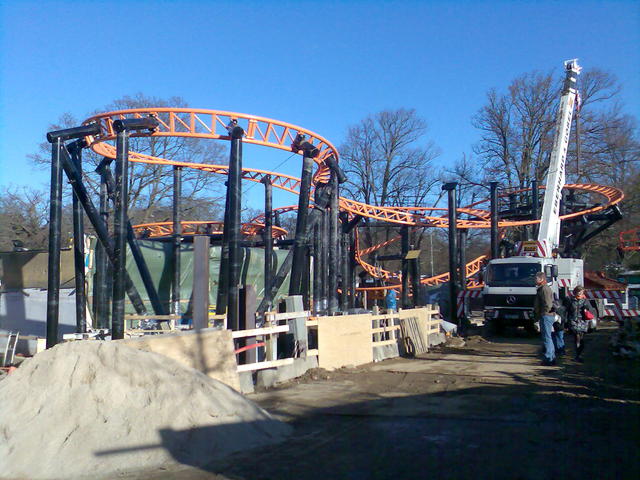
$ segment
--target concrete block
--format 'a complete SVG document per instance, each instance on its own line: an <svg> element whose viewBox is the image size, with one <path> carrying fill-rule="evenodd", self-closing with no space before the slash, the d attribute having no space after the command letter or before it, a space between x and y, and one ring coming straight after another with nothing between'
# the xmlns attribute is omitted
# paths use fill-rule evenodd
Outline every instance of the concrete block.
<svg viewBox="0 0 640 480"><path fill-rule="evenodd" d="M244 394L249 394L254 392L253 372L239 372L240 392Z"/></svg>
<svg viewBox="0 0 640 480"><path fill-rule="evenodd" d="M302 376L310 369L319 367L317 357L300 358L294 359L294 363L289 365L285 365L272 369L259 370L257 373L256 383L256 387L261 388L270 388L276 385L293 379Z"/></svg>
<svg viewBox="0 0 640 480"><path fill-rule="evenodd" d="M444 333L438 332L434 333L430 333L428 337L429 347L442 344L445 343L446 339Z"/></svg>
<svg viewBox="0 0 640 480"><path fill-rule="evenodd" d="M399 356L399 351L398 344L394 344L390 345L374 346L373 349L373 361L376 362L391 358L395 358Z"/></svg>

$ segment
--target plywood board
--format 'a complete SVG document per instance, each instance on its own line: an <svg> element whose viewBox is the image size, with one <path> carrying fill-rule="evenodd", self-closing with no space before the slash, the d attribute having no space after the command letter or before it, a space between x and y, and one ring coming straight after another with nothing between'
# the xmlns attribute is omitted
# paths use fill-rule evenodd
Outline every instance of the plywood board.
<svg viewBox="0 0 640 480"><path fill-rule="evenodd" d="M420 333L421 340L424 345L429 345L428 337L430 333L439 331L439 320L433 318L433 315L438 312L432 308L424 307L421 308L400 310L398 314L401 319L415 317L418 329Z"/></svg>
<svg viewBox="0 0 640 480"><path fill-rule="evenodd" d="M240 384L231 331L225 330L204 329L198 332L192 331L160 335L147 335L142 337L120 340L123 344L142 350L161 354L199 371L214 379L226 384L236 390L240 392Z"/></svg>
<svg viewBox="0 0 640 480"><path fill-rule="evenodd" d="M355 366L373 362L372 318L370 314L337 316L327 317L318 317L318 335L319 367L331 370L351 365Z"/></svg>

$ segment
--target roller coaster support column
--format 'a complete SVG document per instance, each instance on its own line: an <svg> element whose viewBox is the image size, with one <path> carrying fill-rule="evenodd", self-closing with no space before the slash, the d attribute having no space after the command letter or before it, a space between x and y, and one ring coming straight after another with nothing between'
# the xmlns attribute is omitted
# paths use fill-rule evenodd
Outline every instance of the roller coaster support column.
<svg viewBox="0 0 640 480"><path fill-rule="evenodd" d="M82 138L88 135L96 135L99 131L99 126L95 124L90 124L85 126L50 132L47 135L47 139L52 145L51 181L50 188L50 212L48 258L48 271L46 347L50 348L56 345L58 341L59 309L60 265L61 231L62 201L62 183L63 157L66 153L63 143L66 139Z"/></svg>
<svg viewBox="0 0 640 480"><path fill-rule="evenodd" d="M130 131L145 130L153 130L158 126L158 122L154 117L117 120L113 122L113 127L116 133L116 172L114 222L114 279L112 309L112 339L124 339L125 282L126 272L126 252L128 211L128 175L129 165L128 151Z"/></svg>
<svg viewBox="0 0 640 480"><path fill-rule="evenodd" d="M75 281L76 333L86 333L86 302L85 279L84 227L82 207L77 196L74 192L72 198L73 220L73 238ZM71 155L72 160L80 175L82 175L82 149L86 144L84 140L80 139L71 143L67 148Z"/></svg>
<svg viewBox="0 0 640 480"><path fill-rule="evenodd" d="M345 313L349 307L349 297L354 293L350 288L350 260L349 251L350 241L349 232L347 232L348 220L348 216L347 212L340 212L341 230L341 254L341 285L340 310Z"/></svg>
<svg viewBox="0 0 640 480"><path fill-rule="evenodd" d="M339 232L338 228L339 206L339 185L345 182L347 179L344 173L338 164L334 156L330 156L325 160L325 164L329 167L331 173L330 180L330 223L329 246L329 299L329 314L333 315L339 310L338 291L338 275L340 262L339 247Z"/></svg>
<svg viewBox="0 0 640 480"><path fill-rule="evenodd" d="M412 289L413 295L412 300L412 304L414 308L421 306L421 294L420 271L420 257L409 259L409 266L411 277ZM413 249L413 246L410 247Z"/></svg>
<svg viewBox="0 0 640 480"><path fill-rule="evenodd" d="M164 316L165 312L154 284L149 270L141 250L136 240L134 231L130 221L127 216L126 223L126 231L127 241L133 258L138 270L149 299L155 314ZM104 176L108 194L111 198L115 207L116 182L112 175L109 164L112 160L107 158L100 163L96 169L100 174Z"/></svg>
<svg viewBox="0 0 640 480"><path fill-rule="evenodd" d="M321 311L321 244L320 225L315 225L313 231L314 232L313 243L313 304L312 308L314 315L318 315Z"/></svg>
<svg viewBox="0 0 640 480"><path fill-rule="evenodd" d="M491 224L490 230L491 244L491 259L498 257L498 200L497 192L498 182L490 182L490 202Z"/></svg>
<svg viewBox="0 0 640 480"><path fill-rule="evenodd" d="M467 280L466 269L467 260L466 259L466 253L468 233L468 229L459 229L459 260L460 282L460 287L461 291L466 291ZM463 311L462 318L460 319L461 325L466 330L468 321L467 316L467 311L466 307ZM466 299L462 301L466 301Z"/></svg>
<svg viewBox="0 0 640 480"><path fill-rule="evenodd" d="M227 312L229 269L229 253L230 223L229 219L230 213L229 205L230 199L229 200L230 191L228 187L229 185L228 179L226 183L227 187L225 206L224 223L220 256L220 266L218 278L218 288L216 304L216 314L223 315Z"/></svg>
<svg viewBox="0 0 640 480"><path fill-rule="evenodd" d="M240 242L242 185L242 139L245 131L239 126L235 125L229 128L231 139L231 146L228 181L229 203L229 265L230 263L227 304L227 326L233 330L239 330L239 299L241 260Z"/></svg>
<svg viewBox="0 0 640 480"><path fill-rule="evenodd" d="M303 163L299 195L298 212L296 224L296 229L294 245L294 250L290 280L289 295L300 295L302 292L302 281L303 263L306 259L306 249L308 248L307 225L309 205L310 187L311 187L313 159L319 154L319 150L309 142L305 140L304 135L298 135L292 147L295 151L303 150Z"/></svg>
<svg viewBox="0 0 640 480"><path fill-rule="evenodd" d="M407 225L403 225L400 230L401 238L401 254L402 276L401 307L405 309L410 308L409 297L409 261L406 257L410 249L409 238L409 228Z"/></svg>
<svg viewBox="0 0 640 480"><path fill-rule="evenodd" d="M457 216L456 193L457 182L448 182L443 185L442 189L448 191L448 211L449 233L449 271L450 275L449 282L449 290L450 322L458 324L456 308L457 304L457 285L458 281L457 274L457 250L456 246L457 228Z"/></svg>
<svg viewBox="0 0 640 480"><path fill-rule="evenodd" d="M335 174L332 170L330 180L330 185L331 199L329 215L329 259L328 306L329 314L333 315L337 313L339 305L337 293L338 285L339 257L338 230L338 182Z"/></svg>
<svg viewBox="0 0 640 480"><path fill-rule="evenodd" d="M539 182L535 178L531 180L532 205L532 213L531 215L532 219L537 220L540 214L539 209L538 183ZM537 237L538 224L532 225L533 234L531 238Z"/></svg>
<svg viewBox="0 0 640 480"><path fill-rule="evenodd" d="M180 286L181 280L181 259L180 255L181 239L180 207L182 191L182 167L174 166L173 171L173 249L174 275L172 289L172 313L175 315L181 315L181 309L180 302L181 298Z"/></svg>
<svg viewBox="0 0 640 480"><path fill-rule="evenodd" d="M109 262L105 248L101 242L97 242L95 250L94 298L93 305L95 323L97 328L109 328L109 312L110 296L112 284L112 274ZM101 174L99 202L100 216L104 225L108 225L109 209L109 203L108 192L105 173ZM110 161L109 158L104 161Z"/></svg>
<svg viewBox="0 0 640 480"><path fill-rule="evenodd" d="M272 210L272 184L270 175L266 175L261 181L265 186L265 209L264 213L265 219L265 224L263 232L264 248L264 297L268 311L272 305L271 291L271 287L273 276L272 272L273 266L273 247L272 224L273 211Z"/></svg>

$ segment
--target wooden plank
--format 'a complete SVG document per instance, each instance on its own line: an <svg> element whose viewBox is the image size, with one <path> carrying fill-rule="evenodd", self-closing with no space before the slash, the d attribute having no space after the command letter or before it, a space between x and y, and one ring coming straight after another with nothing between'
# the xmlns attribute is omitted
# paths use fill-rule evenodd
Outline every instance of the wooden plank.
<svg viewBox="0 0 640 480"><path fill-rule="evenodd" d="M180 319L183 317L180 315L160 315L148 314L144 315L134 314L128 314L124 316L124 320L144 320L148 319L163 320L173 320Z"/></svg>
<svg viewBox="0 0 640 480"><path fill-rule="evenodd" d="M299 312L294 312L272 313L266 313L265 316L269 321L277 321L293 319L297 318L310 317L312 313L309 311L303 311Z"/></svg>
<svg viewBox="0 0 640 480"><path fill-rule="evenodd" d="M319 368L335 369L350 365L355 366L373 362L372 319L370 314L360 314L358 315L351 315L324 317L318 317L318 349L320 353L318 358Z"/></svg>
<svg viewBox="0 0 640 480"><path fill-rule="evenodd" d="M280 366L293 364L294 360L293 358L287 358L285 359L281 359L263 362L242 365L238 365L237 369L238 373L242 372L259 370L263 369L272 368Z"/></svg>
<svg viewBox="0 0 640 480"><path fill-rule="evenodd" d="M371 329L373 334L380 333L384 333L393 331L398 330L400 330L401 327L398 325L394 325L392 326L375 328Z"/></svg>
<svg viewBox="0 0 640 480"><path fill-rule="evenodd" d="M392 340L377 341L372 343L373 346L376 347L380 346L397 344L397 339L390 339Z"/></svg>
<svg viewBox="0 0 640 480"><path fill-rule="evenodd" d="M281 326L277 326L246 330L236 331L232 331L232 338L236 339L261 335L265 335L284 332L289 332L289 325L283 325Z"/></svg>
<svg viewBox="0 0 640 480"><path fill-rule="evenodd" d="M307 351L307 356L318 356L319 354L319 350L317 349L311 349Z"/></svg>
<svg viewBox="0 0 640 480"><path fill-rule="evenodd" d="M308 328L309 327L317 327L318 325L318 320L316 319L314 320L307 320L306 324Z"/></svg>

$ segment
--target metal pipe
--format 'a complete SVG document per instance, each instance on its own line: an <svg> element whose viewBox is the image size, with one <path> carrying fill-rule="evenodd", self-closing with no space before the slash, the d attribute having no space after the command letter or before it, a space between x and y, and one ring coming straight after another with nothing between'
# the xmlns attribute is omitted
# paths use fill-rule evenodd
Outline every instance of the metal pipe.
<svg viewBox="0 0 640 480"><path fill-rule="evenodd" d="M420 261L419 257L410 260L411 279L412 283L413 301L413 307L416 308L422 305L421 299L420 266Z"/></svg>
<svg viewBox="0 0 640 480"><path fill-rule="evenodd" d="M401 239L401 258L402 280L401 303L402 308L410 308L409 299L409 262L406 258L410 248L409 241L409 229L407 225L403 225L400 229Z"/></svg>
<svg viewBox="0 0 640 480"><path fill-rule="evenodd" d="M314 161L306 150L303 160L297 215L293 261L290 280L289 295L297 295L301 294L303 263L306 258L306 250L308 247L308 240L306 236L308 216L310 191L312 176L312 168Z"/></svg>
<svg viewBox="0 0 640 480"><path fill-rule="evenodd" d="M457 217L456 190L457 182L448 182L443 185L442 189L448 191L448 206L449 238L449 271L450 275L449 286L450 320L453 323L458 324L457 313L457 285L458 281L457 272L457 250L456 246L457 228Z"/></svg>
<svg viewBox="0 0 640 480"><path fill-rule="evenodd" d="M242 139L245 131L239 126L235 126L230 130L231 144L228 180L229 202L229 234L229 263L230 267L229 274L229 281L227 318L229 329L238 330L239 326L239 297L241 261L240 243L242 184Z"/></svg>
<svg viewBox="0 0 640 480"><path fill-rule="evenodd" d="M180 252L182 236L180 217L180 207L182 191L182 167L178 166L174 166L173 171L173 207L172 211L173 219L173 266L172 303L173 307L171 312L175 315L181 315L181 309L180 302L181 296L180 288L181 280L181 259Z"/></svg>
<svg viewBox="0 0 640 480"><path fill-rule="evenodd" d="M272 197L272 184L270 175L266 175L261 181L265 187L265 208L264 212L265 218L265 224L263 232L264 248L264 297L268 311L272 305L271 288L271 284L273 280L273 237L272 230L273 220Z"/></svg>
<svg viewBox="0 0 640 480"><path fill-rule="evenodd" d="M61 158L63 145L61 136L52 141L52 154L51 169L49 227L48 262L48 271L46 341L46 347L50 348L56 345L58 341L59 305L60 265L62 197L62 177Z"/></svg>
<svg viewBox="0 0 640 480"><path fill-rule="evenodd" d="M338 240L338 216L339 212L338 199L338 177L334 170L332 170L330 180L330 196L329 225L329 262L328 302L329 314L332 315L336 314L338 310L338 299L337 294L339 263Z"/></svg>
<svg viewBox="0 0 640 480"><path fill-rule="evenodd" d="M87 331L86 318L85 266L84 237L84 223L82 207L77 196L74 192L72 198L73 224L73 238L74 258L75 280L75 300L76 322L76 333L83 333ZM73 161L80 175L82 175L82 145L75 141L70 153ZM84 141L80 140L83 145Z"/></svg>
<svg viewBox="0 0 640 480"><path fill-rule="evenodd" d="M491 241L491 258L498 258L498 224L499 220L498 215L498 201L497 190L498 182L490 182L490 199L491 221L490 233Z"/></svg>
<svg viewBox="0 0 640 480"><path fill-rule="evenodd" d="M352 229L349 233L349 278L351 295L349 299L349 308L355 308L356 304L355 302L356 298L356 264L357 266L356 257L356 247L357 249L355 233Z"/></svg>
<svg viewBox="0 0 640 480"><path fill-rule="evenodd" d="M54 131L48 132L46 136L49 143L62 142L66 140L96 135L100 133L100 125L94 122L86 125Z"/></svg>
<svg viewBox="0 0 640 480"><path fill-rule="evenodd" d="M104 223L98 211L95 207L91 199L79 173L71 161L65 149L61 152L62 167L73 189L82 205L89 220L94 228L97 237L105 249L109 261L113 267L115 260L114 246L110 237L106 223ZM140 297L127 272L125 272L125 285L127 294L137 314L146 314L146 309Z"/></svg>

